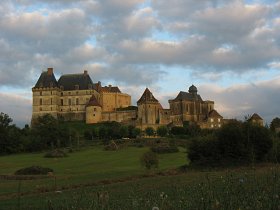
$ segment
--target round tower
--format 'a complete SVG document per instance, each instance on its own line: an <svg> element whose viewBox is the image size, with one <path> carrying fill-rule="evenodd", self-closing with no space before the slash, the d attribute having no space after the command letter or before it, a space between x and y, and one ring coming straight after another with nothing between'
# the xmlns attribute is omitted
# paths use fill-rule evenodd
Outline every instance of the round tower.
<svg viewBox="0 0 280 210"><path fill-rule="evenodd" d="M102 109L101 105L98 102L95 96L93 94L89 101L87 105L86 106L86 124L92 124L97 123L101 121Z"/></svg>

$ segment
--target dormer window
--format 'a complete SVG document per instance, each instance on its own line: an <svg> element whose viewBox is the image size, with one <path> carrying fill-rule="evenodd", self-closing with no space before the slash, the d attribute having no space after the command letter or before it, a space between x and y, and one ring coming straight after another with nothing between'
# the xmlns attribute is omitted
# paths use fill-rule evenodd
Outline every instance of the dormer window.
<svg viewBox="0 0 280 210"><path fill-rule="evenodd" d="M53 87L53 82L50 82L50 87Z"/></svg>
<svg viewBox="0 0 280 210"><path fill-rule="evenodd" d="M88 86L88 89L92 89L92 85L90 83Z"/></svg>
<svg viewBox="0 0 280 210"><path fill-rule="evenodd" d="M75 85L75 90L79 90L79 85Z"/></svg>
<svg viewBox="0 0 280 210"><path fill-rule="evenodd" d="M64 88L63 85L62 87L61 85L60 88L63 92Z"/></svg>

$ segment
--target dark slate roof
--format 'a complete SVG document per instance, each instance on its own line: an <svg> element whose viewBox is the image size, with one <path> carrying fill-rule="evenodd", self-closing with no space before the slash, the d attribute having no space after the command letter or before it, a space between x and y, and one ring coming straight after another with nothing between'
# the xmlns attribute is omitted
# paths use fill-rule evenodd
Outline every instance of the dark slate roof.
<svg viewBox="0 0 280 210"><path fill-rule="evenodd" d="M138 99L137 104L143 102L158 102L158 101L153 95L148 88L146 88L143 94L139 100Z"/></svg>
<svg viewBox="0 0 280 210"><path fill-rule="evenodd" d="M34 87L37 88L42 88L53 87L57 87L58 85L58 83L53 73L51 71L51 73L46 71L44 72L42 72L37 82Z"/></svg>
<svg viewBox="0 0 280 210"><path fill-rule="evenodd" d="M92 95L92 96L86 106L86 107L91 106L97 106L101 107L101 106L94 95Z"/></svg>
<svg viewBox="0 0 280 210"><path fill-rule="evenodd" d="M222 118L222 117L216 110L212 110L208 113L208 117L217 118Z"/></svg>
<svg viewBox="0 0 280 210"><path fill-rule="evenodd" d="M79 87L79 90L85 90L90 89L89 86L90 84L94 89L94 85L90 77L87 73L82 73L84 74L70 74L62 75L58 81L58 86L61 87L62 85L64 91L65 90L76 90L76 85L80 86Z"/></svg>
<svg viewBox="0 0 280 210"><path fill-rule="evenodd" d="M249 120L263 120L258 114L254 113Z"/></svg>
<svg viewBox="0 0 280 210"><path fill-rule="evenodd" d="M197 100L202 101L202 99L199 94L193 94L181 91L180 92L175 99L172 100L177 101L185 100L192 101Z"/></svg>
<svg viewBox="0 0 280 210"><path fill-rule="evenodd" d="M93 90L94 88L97 92L101 92L102 86L101 87L101 83L99 80L98 83L94 83L93 86Z"/></svg>
<svg viewBox="0 0 280 210"><path fill-rule="evenodd" d="M104 86L106 87L102 87L101 90L104 92L110 92L117 93L121 93L120 89L116 86Z"/></svg>
<svg viewBox="0 0 280 210"><path fill-rule="evenodd" d="M196 86L193 85L189 87L189 93L195 93L195 95L198 91Z"/></svg>

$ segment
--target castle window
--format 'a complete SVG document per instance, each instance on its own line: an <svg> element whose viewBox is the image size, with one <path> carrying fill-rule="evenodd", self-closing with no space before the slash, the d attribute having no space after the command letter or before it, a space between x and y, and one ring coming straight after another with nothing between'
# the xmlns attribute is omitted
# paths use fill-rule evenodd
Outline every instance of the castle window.
<svg viewBox="0 0 280 210"><path fill-rule="evenodd" d="M76 99L76 105L80 104L79 103L79 99L77 97Z"/></svg>
<svg viewBox="0 0 280 210"><path fill-rule="evenodd" d="M61 96L63 96L63 92L61 92Z"/></svg>
<svg viewBox="0 0 280 210"><path fill-rule="evenodd" d="M214 122L214 119L212 118L209 120L212 122Z"/></svg>
<svg viewBox="0 0 280 210"><path fill-rule="evenodd" d="M68 99L68 105L71 105L71 99Z"/></svg>
<svg viewBox="0 0 280 210"><path fill-rule="evenodd" d="M63 109L60 110L63 111Z"/></svg>
<svg viewBox="0 0 280 210"><path fill-rule="evenodd" d="M61 104L63 107L63 99L61 99Z"/></svg>
<svg viewBox="0 0 280 210"><path fill-rule="evenodd" d="M218 122L222 121L220 120L222 119L218 118Z"/></svg>
<svg viewBox="0 0 280 210"><path fill-rule="evenodd" d="M43 103L42 99L40 99L40 105L44 104Z"/></svg>
<svg viewBox="0 0 280 210"><path fill-rule="evenodd" d="M52 108L51 106L51 110L52 112Z"/></svg>
<svg viewBox="0 0 280 210"><path fill-rule="evenodd" d="M40 96L42 96L42 91L40 91Z"/></svg>
<svg viewBox="0 0 280 210"><path fill-rule="evenodd" d="M92 115L95 116L95 114Z"/></svg>
<svg viewBox="0 0 280 210"><path fill-rule="evenodd" d="M96 111L96 108L94 108L94 111Z"/></svg>
<svg viewBox="0 0 280 210"><path fill-rule="evenodd" d="M71 92L68 92L69 95L71 95Z"/></svg>
<svg viewBox="0 0 280 210"><path fill-rule="evenodd" d="M39 110L42 111L42 110L41 106Z"/></svg>
<svg viewBox="0 0 280 210"><path fill-rule="evenodd" d="M53 103L53 99L51 97L51 106Z"/></svg>

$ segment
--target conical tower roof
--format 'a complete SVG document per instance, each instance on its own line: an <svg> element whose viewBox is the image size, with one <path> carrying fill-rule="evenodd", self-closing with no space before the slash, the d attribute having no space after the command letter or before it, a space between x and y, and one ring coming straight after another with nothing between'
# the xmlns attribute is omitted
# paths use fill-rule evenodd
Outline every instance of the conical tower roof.
<svg viewBox="0 0 280 210"><path fill-rule="evenodd" d="M93 94L89 101L87 105L86 106L86 107L91 106L97 106L101 107L101 106L94 95Z"/></svg>
<svg viewBox="0 0 280 210"><path fill-rule="evenodd" d="M157 102L158 104L158 100L156 99L148 88L146 88L140 99L137 101L137 104L141 103L150 102Z"/></svg>

